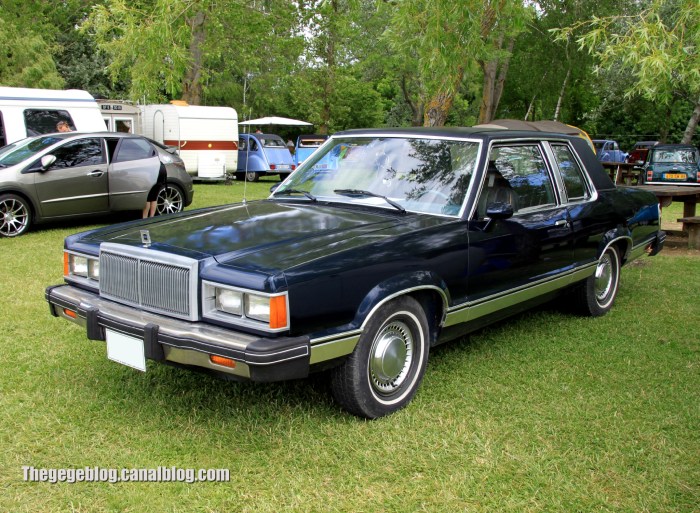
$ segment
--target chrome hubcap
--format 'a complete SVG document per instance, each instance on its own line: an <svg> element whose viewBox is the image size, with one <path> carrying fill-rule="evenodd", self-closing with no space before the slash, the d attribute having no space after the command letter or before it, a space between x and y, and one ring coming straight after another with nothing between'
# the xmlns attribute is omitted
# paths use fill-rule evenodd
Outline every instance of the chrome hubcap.
<svg viewBox="0 0 700 513"><path fill-rule="evenodd" d="M610 293L613 286L613 268L610 256L606 253L598 263L595 274L595 294L599 302L604 302Z"/></svg>
<svg viewBox="0 0 700 513"><path fill-rule="evenodd" d="M414 341L410 330L404 322L394 321L384 327L375 339L370 351L370 360L369 365L370 379L373 387L378 393L389 394L398 389L407 377L414 351Z"/></svg>

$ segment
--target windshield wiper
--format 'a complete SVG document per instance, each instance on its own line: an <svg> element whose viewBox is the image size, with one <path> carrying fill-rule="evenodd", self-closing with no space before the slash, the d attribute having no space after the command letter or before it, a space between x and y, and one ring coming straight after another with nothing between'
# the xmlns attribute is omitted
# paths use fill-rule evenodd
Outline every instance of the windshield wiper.
<svg viewBox="0 0 700 513"><path fill-rule="evenodd" d="M389 204L397 209L403 213L407 213L406 212L405 208L398 203L385 196L368 191L364 190L354 189L337 189L332 192L341 195L348 196L371 197L380 198L384 200Z"/></svg>
<svg viewBox="0 0 700 513"><path fill-rule="evenodd" d="M285 189L281 191L275 191L273 196L279 196L297 194L302 194L311 201L316 202L317 198L313 195L310 192L298 189L291 188L289 189Z"/></svg>

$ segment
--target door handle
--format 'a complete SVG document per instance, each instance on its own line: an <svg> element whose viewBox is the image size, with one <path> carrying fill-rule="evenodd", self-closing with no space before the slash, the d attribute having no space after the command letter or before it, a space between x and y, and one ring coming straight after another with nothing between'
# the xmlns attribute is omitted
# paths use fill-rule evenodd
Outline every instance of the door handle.
<svg viewBox="0 0 700 513"><path fill-rule="evenodd" d="M88 173L87 172L87 176L96 177L101 177L104 173L104 171L96 170L93 171Z"/></svg>
<svg viewBox="0 0 700 513"><path fill-rule="evenodd" d="M560 219L562 220L557 220L554 225L557 227L565 226L569 226L569 224L568 220Z"/></svg>

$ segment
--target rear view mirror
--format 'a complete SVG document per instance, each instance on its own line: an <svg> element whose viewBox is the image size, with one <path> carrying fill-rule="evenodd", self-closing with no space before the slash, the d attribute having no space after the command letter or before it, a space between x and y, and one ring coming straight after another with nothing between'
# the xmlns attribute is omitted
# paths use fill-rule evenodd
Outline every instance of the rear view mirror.
<svg viewBox="0 0 700 513"><path fill-rule="evenodd" d="M55 163L56 159L55 155L53 155L49 154L45 155L41 158L41 166L42 170L46 170Z"/></svg>

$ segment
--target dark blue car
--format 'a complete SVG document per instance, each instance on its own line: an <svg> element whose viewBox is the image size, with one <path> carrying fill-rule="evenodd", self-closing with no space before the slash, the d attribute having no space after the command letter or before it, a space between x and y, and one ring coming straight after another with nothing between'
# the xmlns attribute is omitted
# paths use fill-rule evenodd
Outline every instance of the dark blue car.
<svg viewBox="0 0 700 513"><path fill-rule="evenodd" d="M108 358L145 372L154 361L201 369L236 380L271 381L300 378L326 370L334 398L346 410L368 419L387 415L407 405L419 389L432 348L554 297L586 315L599 316L609 312L617 295L622 266L645 254L659 253L666 235L659 229L659 208L654 194L613 184L584 139L566 134L481 128L362 130L336 133L265 200L222 206L93 230L66 238L64 257L65 283L46 290L52 314L83 326L89 339L106 341Z"/></svg>

